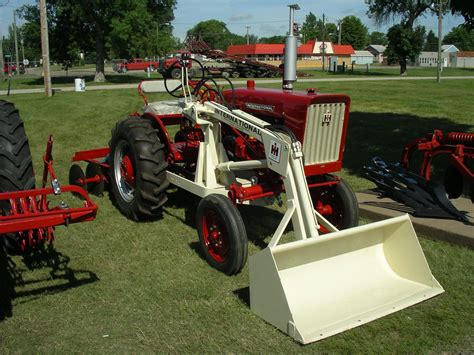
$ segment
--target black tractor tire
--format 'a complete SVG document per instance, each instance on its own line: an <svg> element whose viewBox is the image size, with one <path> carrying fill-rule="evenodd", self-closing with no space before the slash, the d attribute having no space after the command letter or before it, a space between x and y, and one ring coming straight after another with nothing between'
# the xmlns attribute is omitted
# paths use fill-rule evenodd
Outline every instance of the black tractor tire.
<svg viewBox="0 0 474 355"><path fill-rule="evenodd" d="M0 100L0 192L7 192L35 189L35 178L29 144L23 124L18 111L12 103ZM1 241L9 252L20 252L19 235L16 233L11 233L0 237ZM9 204L0 206L3 213L9 214Z"/></svg>
<svg viewBox="0 0 474 355"><path fill-rule="evenodd" d="M310 192L315 208L316 208L317 201L321 201L324 205L330 205L333 211L333 213L329 215L322 215L331 223L340 230L351 228L358 225L359 217L359 210L357 198L351 187L341 178L339 182L335 185L311 188ZM336 179L334 176L326 175L322 177L324 181L332 181Z"/></svg>
<svg viewBox="0 0 474 355"><path fill-rule="evenodd" d="M196 221L200 243L207 262L214 268L228 275L233 275L239 273L246 263L248 251L248 241L245 226L241 216L237 208L226 196L215 194L211 194L202 199L197 208Z"/></svg>
<svg viewBox="0 0 474 355"><path fill-rule="evenodd" d="M240 73L237 71L235 71L231 73L232 78L238 78L240 77Z"/></svg>
<svg viewBox="0 0 474 355"><path fill-rule="evenodd" d="M118 122L112 132L112 137L109 144L110 150L110 163L111 197L112 201L123 215L130 219L137 221L152 220L162 217L162 207L167 200L166 190L169 185L166 175L168 164L165 158L165 148L158 135L158 130L154 128L150 120L133 116ZM126 180L129 175L133 176L133 183Z"/></svg>

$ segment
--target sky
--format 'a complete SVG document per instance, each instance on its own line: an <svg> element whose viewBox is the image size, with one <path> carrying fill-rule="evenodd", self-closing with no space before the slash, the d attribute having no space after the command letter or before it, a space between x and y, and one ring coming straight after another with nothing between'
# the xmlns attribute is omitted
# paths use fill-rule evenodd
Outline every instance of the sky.
<svg viewBox="0 0 474 355"><path fill-rule="evenodd" d="M177 7L175 11L175 20L171 23L174 27L174 35L183 40L186 36L186 31L201 21L212 19L223 21L231 32L241 35L245 35L247 30L246 26L250 26L249 33L260 37L267 37L275 35L283 35L287 32L289 12L287 5L295 3L299 5L301 9L295 12L295 21L302 24L306 16L310 11L320 18L324 12L328 22L336 22L346 16L351 15L358 16L370 32L375 31L385 32L393 23L387 24L381 27L377 27L372 19L366 15L367 6L363 0L333 0L325 1L303 0L286 1L276 0L217 0L213 1L191 0L177 0ZM35 0L0 0L0 5L7 5L0 7L0 35L6 35L10 24L13 20L13 10L25 4L33 4ZM463 17L448 15L443 19L443 34L447 33L454 27L462 23ZM437 34L437 17L431 16L426 16L417 22ZM19 26L22 21L17 21Z"/></svg>

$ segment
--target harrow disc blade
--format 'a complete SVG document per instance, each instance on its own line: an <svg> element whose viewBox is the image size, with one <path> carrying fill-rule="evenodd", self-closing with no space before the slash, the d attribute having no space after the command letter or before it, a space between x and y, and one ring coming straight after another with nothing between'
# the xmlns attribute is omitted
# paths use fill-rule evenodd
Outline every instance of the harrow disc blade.
<svg viewBox="0 0 474 355"><path fill-rule="evenodd" d="M99 177L98 181L93 182L89 182L87 185L87 191L92 194L96 196L102 196L105 186L104 180L102 176L103 175L102 170L99 164L94 163L90 163L87 165L86 172L86 177L87 179Z"/></svg>
<svg viewBox="0 0 474 355"><path fill-rule="evenodd" d="M87 184L84 183L85 175L82 169L79 165L75 164L73 164L70 169L69 172L69 184L72 185L81 186L79 187L87 188ZM73 194L77 197L81 196L77 194Z"/></svg>

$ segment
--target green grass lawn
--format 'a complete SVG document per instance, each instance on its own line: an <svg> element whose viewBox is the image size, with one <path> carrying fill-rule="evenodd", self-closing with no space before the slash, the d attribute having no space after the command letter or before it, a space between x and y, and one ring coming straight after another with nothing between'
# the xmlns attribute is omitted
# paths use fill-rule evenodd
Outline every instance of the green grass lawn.
<svg viewBox="0 0 474 355"><path fill-rule="evenodd" d="M114 73L107 74L107 83L94 83L94 68L89 65L84 67L73 67L68 76L54 73L62 68L56 66L52 73L52 84L54 88L67 86L74 87L74 78L79 77L84 78L86 82L86 86L107 85L137 83L147 79L145 71L135 71L124 74ZM349 70L345 73L336 74L329 72L323 72L319 69L315 70L301 70L301 72L308 74L308 78L327 79L338 78L365 77L399 77L399 68L395 67L391 68L372 66L368 72L360 66L355 68L353 72ZM38 73L35 75L29 74L18 76L14 76L11 81L11 90L20 89L27 89L44 87L43 79ZM445 68L441 76L474 76L474 69L470 68ZM408 77L417 77L436 76L436 68L409 68L408 73ZM0 79L0 90L7 90L9 81ZM156 72L150 74L152 79L162 79L162 76Z"/></svg>
<svg viewBox="0 0 474 355"><path fill-rule="evenodd" d="M102 198L93 197L100 209L96 221L57 228L54 249L32 260L15 256L8 259L12 273L0 273L0 282L15 282L15 295L11 297L12 316L0 322L0 353L60 353L175 352L278 353L299 352L409 353L474 352L473 250L423 238L419 238L432 271L447 293L365 325L307 346L300 345L252 313L248 303L248 265L238 276L228 277L209 267L201 256L194 221L197 200L183 191L171 190L162 221L137 224L124 218L112 205L107 194ZM380 155L388 161L397 161L406 142L438 128L447 131L474 131L474 82L470 81L444 81L441 86L431 82L396 82L318 83L318 91L349 94L352 100L352 111L342 174L357 191L373 185L361 177L362 166L374 155ZM8 98L17 105L25 122L37 174L41 172L41 159L48 133L55 136L54 160L60 181L67 184L70 159L76 150L106 147L114 122L141 107L141 100L134 90L115 90L102 92L58 93L50 99L40 95L15 95ZM275 209L243 208L242 212L250 240L249 251L251 255L266 246L282 215Z"/></svg>

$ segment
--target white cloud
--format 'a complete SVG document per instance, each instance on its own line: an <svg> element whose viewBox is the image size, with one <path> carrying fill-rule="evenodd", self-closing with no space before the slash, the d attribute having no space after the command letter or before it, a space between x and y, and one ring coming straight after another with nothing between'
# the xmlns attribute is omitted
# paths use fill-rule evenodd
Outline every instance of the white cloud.
<svg viewBox="0 0 474 355"><path fill-rule="evenodd" d="M229 16L229 21L234 22L239 22L248 21L253 19L253 15L246 13L235 13L235 14L230 17Z"/></svg>

